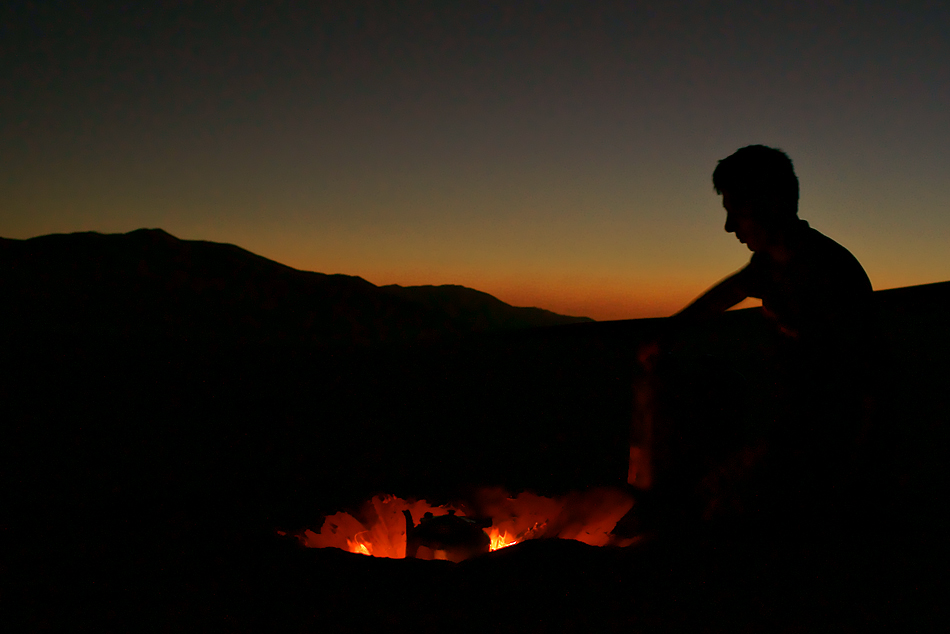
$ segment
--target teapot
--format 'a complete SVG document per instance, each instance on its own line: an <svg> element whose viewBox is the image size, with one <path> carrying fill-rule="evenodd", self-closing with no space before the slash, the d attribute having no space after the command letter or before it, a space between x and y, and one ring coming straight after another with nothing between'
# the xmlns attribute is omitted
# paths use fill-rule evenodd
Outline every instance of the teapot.
<svg viewBox="0 0 950 634"><path fill-rule="evenodd" d="M479 520L457 515L455 510L449 510L447 515L434 516L431 512L425 513L418 525L414 524L410 510L403 510L406 521L406 534L407 540L406 557L431 560L444 560L459 562L479 554L490 552L491 540L483 529L491 525L491 519Z"/></svg>

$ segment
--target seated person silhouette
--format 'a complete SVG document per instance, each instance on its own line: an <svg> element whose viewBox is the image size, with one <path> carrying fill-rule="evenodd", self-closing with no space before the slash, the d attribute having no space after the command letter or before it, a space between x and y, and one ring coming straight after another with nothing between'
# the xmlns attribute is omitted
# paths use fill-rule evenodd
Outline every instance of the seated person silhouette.
<svg viewBox="0 0 950 634"><path fill-rule="evenodd" d="M854 468L855 452L870 423L874 321L871 282L858 260L844 247L814 229L798 217L799 183L790 158L781 150L752 144L719 161L712 181L726 211L725 228L753 253L748 265L718 283L667 321L667 335L640 348L641 373L636 381L628 482L640 502L640 512L650 515L706 517L722 502L709 497L722 494L723 474L754 472L758 488L746 495L767 513L811 515L814 519L841 501L837 498ZM685 373L671 368L676 365L665 353L685 331L713 318L749 297L761 299L770 342L760 356L757 400L762 433L722 449L730 418L737 415L734 401L742 400L742 378L723 364L709 363ZM682 406L684 390L706 392L694 410ZM645 531L656 519L639 517L626 527L627 532Z"/></svg>

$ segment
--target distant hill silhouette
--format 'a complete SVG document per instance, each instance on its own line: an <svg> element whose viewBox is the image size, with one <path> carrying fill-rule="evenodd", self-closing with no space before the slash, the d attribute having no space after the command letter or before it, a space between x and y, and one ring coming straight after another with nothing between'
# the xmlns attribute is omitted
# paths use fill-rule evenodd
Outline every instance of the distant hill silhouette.
<svg viewBox="0 0 950 634"><path fill-rule="evenodd" d="M950 308L950 281L875 291L874 296L880 310L885 314L896 313L911 313L937 311L943 311Z"/></svg>
<svg viewBox="0 0 950 634"><path fill-rule="evenodd" d="M543 309L533 308L513 307L484 292L458 285L424 286L403 287L396 285L387 285L379 288L395 297L406 299L423 306L430 310L447 315L457 324L466 330L479 331L495 330L501 328L519 328L543 325L559 325L594 321L588 318L567 317Z"/></svg>
<svg viewBox="0 0 950 634"><path fill-rule="evenodd" d="M25 240L0 239L1 296L5 305L4 319L9 331L133 337L151 337L263 343L365 344L435 338L442 335L591 321L538 309L513 307L485 293L458 286L424 287L376 286L359 277L300 271L267 259L230 244L179 239L160 229L141 229L125 234L80 233L48 235Z"/></svg>

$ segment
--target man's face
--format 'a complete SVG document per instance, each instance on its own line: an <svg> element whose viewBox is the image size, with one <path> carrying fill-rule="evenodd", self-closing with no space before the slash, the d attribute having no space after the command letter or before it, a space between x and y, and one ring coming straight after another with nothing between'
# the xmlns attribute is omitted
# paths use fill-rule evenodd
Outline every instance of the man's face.
<svg viewBox="0 0 950 634"><path fill-rule="evenodd" d="M729 192L723 191L723 206L727 213L725 228L726 232L732 233L753 252L761 251L769 244L769 237L767 229L759 220L761 216L754 203L736 200Z"/></svg>

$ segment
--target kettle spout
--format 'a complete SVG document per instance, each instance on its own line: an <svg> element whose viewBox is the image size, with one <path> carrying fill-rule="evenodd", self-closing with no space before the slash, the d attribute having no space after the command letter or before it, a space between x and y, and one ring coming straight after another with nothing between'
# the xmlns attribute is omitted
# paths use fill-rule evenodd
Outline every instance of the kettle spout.
<svg viewBox="0 0 950 634"><path fill-rule="evenodd" d="M406 521L406 558L416 558L419 544L418 539L414 539L415 527L411 513L408 509L402 511Z"/></svg>

